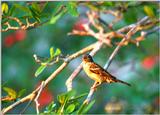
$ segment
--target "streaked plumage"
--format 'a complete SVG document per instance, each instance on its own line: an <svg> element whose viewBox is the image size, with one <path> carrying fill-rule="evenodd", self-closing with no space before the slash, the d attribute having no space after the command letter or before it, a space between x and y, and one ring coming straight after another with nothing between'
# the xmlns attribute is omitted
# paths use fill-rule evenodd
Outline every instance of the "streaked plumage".
<svg viewBox="0 0 160 115"><path fill-rule="evenodd" d="M83 56L83 68L86 74L92 79L97 82L97 85L101 85L99 84L106 82L104 83L108 83L119 82L125 84L129 86L131 86L130 84L120 80L115 77L108 72L99 65L94 62L92 58L89 54L87 54Z"/></svg>

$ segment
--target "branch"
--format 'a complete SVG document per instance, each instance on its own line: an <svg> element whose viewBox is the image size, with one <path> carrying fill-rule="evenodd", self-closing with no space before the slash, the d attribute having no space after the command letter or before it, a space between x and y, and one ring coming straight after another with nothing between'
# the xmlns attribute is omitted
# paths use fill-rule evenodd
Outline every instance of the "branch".
<svg viewBox="0 0 160 115"><path fill-rule="evenodd" d="M35 101L37 114L39 114L39 105L40 105L38 101L38 99L42 91L44 85L44 81L43 80L40 86L40 89L37 94L37 95L34 100Z"/></svg>
<svg viewBox="0 0 160 115"><path fill-rule="evenodd" d="M19 19L15 17L5 16L2 17L15 21L17 23L18 23L19 26L17 27L11 26L9 22L10 21L4 22L6 23L2 24L8 26L6 28L1 30L1 32L5 32L9 30L17 30L21 29L25 30L32 27L34 27L39 23L37 21L33 23L30 23L28 18L26 18L26 24L25 24Z"/></svg>
<svg viewBox="0 0 160 115"><path fill-rule="evenodd" d="M141 27L143 23L144 24L147 20L148 21L149 18L147 17L145 17L143 18L138 22L135 24L133 24L129 27L132 27L126 35L117 46L113 52L112 53L110 57L109 58L109 59L105 65L104 68L105 69L107 70L116 54L117 54L119 50L122 46L124 43L125 42L129 40L133 34L134 34L138 31L144 28ZM88 104L90 102L91 98L94 93L96 89L97 88L92 88L95 87L96 81L91 88L87 97L85 101L84 100L84 104ZM127 29L122 29L121 28L121 32L123 30L123 31ZM126 27L127 28L128 30L128 27Z"/></svg>
<svg viewBox="0 0 160 115"><path fill-rule="evenodd" d="M43 87L46 87L48 83L56 77L68 64L68 63L77 57L81 55L86 53L87 52L91 51L95 46L97 43L94 43L88 46L89 47L84 48L77 52L71 55L65 59L65 63L64 61L61 66L58 66L60 67L56 69L44 82ZM2 113L4 114L18 105L27 101L35 99L35 98L37 95L37 94L41 88L41 86L40 86L37 88L29 94L20 100L5 108L3 108Z"/></svg>
<svg viewBox="0 0 160 115"><path fill-rule="evenodd" d="M126 37L124 37L115 49L110 56L109 59L105 65L104 68L105 69L107 70L111 63L113 59L118 52L122 45L120 44L122 44L127 40L125 39L130 39L130 37L138 31L138 27L149 19L148 17L145 17L143 18L138 22L135 24L133 24L129 26L124 28L124 29L119 30L119 31L123 31L127 29L126 28L128 29L129 27L133 27L129 29L131 30L127 33Z"/></svg>
<svg viewBox="0 0 160 115"><path fill-rule="evenodd" d="M66 82L67 90L68 91L72 90L72 83L74 78L79 74L82 69L82 62L74 71L67 80ZM94 56L101 48L103 44L102 42L97 42L94 48L90 53L91 56Z"/></svg>

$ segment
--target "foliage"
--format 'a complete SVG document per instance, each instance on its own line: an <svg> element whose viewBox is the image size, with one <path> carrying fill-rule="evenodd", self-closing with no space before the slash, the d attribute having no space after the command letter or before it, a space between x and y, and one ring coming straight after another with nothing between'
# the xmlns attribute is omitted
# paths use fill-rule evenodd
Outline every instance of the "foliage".
<svg viewBox="0 0 160 115"><path fill-rule="evenodd" d="M87 95L87 93L82 94L78 96L75 96L76 92L74 90L70 91L66 93L61 94L57 96L57 101L58 99L57 103L52 102L48 105L43 113L40 114L74 114L78 113L79 114L83 113L83 114L88 112L91 107L92 107L94 102L90 102L92 103L88 105L87 106L86 105L84 109L83 105L84 107L84 104L80 105L80 99Z"/></svg>
<svg viewBox="0 0 160 115"><path fill-rule="evenodd" d="M48 58L45 62L41 62L41 66L37 69L35 73L35 77L36 77L43 72L43 71L47 66L50 62L51 64L51 60L52 62L56 57L57 59L57 55L58 57L61 53L61 51L58 47L56 50L54 54L54 50L52 46L50 49L50 58Z"/></svg>
<svg viewBox="0 0 160 115"><path fill-rule="evenodd" d="M84 30L83 24L89 22L86 19L86 12L89 10L97 11L105 23L110 24L114 20L116 16L105 15L104 11L109 10L114 11L120 17L122 17L117 23L113 24L112 30L116 30L136 22L143 17L148 16L154 21L159 18L159 2L152 2L130 1L125 2L103 1L77 1L73 2L69 1L62 2L54 1L42 1L38 2L26 1L17 2L9 1L3 1L1 6L2 16L1 24L3 29L7 28L7 22L14 27L20 27L17 29L11 29L2 33L2 97L2 108L6 107L18 100L22 98L24 93L29 94L34 88L38 81L41 81L47 78L52 72L56 70L60 63L59 59L63 56L74 52L96 41L93 37L85 36L81 37L77 36L67 36L67 34L73 30ZM92 81L87 79L84 73L78 75L74 82L74 90L61 94L60 93L66 88L64 84L67 79L81 61L80 59L75 60L65 69L47 86L50 90L50 94L57 98L47 106L45 110L40 114L79 114L92 113L96 114L113 113L154 114L152 113L159 114L159 74L159 58L157 49L159 49L159 39L158 41L159 32L155 32L147 36L146 36L144 40L139 43L139 48L132 44L122 48L114 59L113 64L109 69L110 72L114 74L117 78L124 79L132 84L131 88L126 87L119 84L103 85L96 92L94 100L87 105L82 103L83 98L88 94L83 92L88 92ZM116 46L114 43L112 48L108 47L104 47L95 55L94 60L103 66ZM14 114L20 113L26 104L21 104L24 106L18 106L16 110L9 111ZM27 24L27 18L30 24L35 23L35 25L23 30L22 27ZM34 106L29 106L25 113L32 113L35 108ZM14 17L20 20L24 24L20 25L14 20L10 19L10 17ZM37 64L32 56L34 53L40 61ZM103 24L106 33L113 31L107 27ZM119 42L119 38L113 39L113 43ZM138 37L141 33L137 33L132 37ZM113 108L117 107L118 111Z"/></svg>

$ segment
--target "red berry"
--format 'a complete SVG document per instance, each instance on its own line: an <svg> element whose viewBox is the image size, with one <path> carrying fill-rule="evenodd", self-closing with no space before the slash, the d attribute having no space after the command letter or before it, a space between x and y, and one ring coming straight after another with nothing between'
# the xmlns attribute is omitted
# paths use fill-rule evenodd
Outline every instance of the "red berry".
<svg viewBox="0 0 160 115"><path fill-rule="evenodd" d="M16 41L21 41L25 39L26 35L26 31L24 30L17 30L15 33L15 37Z"/></svg>
<svg viewBox="0 0 160 115"><path fill-rule="evenodd" d="M5 38L4 43L5 47L11 47L15 42L13 35L10 35Z"/></svg>
<svg viewBox="0 0 160 115"><path fill-rule="evenodd" d="M72 28L75 30L81 31L85 31L85 27L84 29L83 24L85 24L89 22L88 19L84 18L82 19L81 19L75 23L74 27Z"/></svg>

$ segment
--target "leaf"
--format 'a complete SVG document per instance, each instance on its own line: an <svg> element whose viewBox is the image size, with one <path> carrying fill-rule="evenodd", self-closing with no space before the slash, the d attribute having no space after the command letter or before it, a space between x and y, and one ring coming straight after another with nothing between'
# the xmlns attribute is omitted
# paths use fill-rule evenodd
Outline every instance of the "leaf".
<svg viewBox="0 0 160 115"><path fill-rule="evenodd" d="M53 58L54 56L54 48L52 46L50 49L50 58ZM56 49L56 51L57 51L57 50Z"/></svg>
<svg viewBox="0 0 160 115"><path fill-rule="evenodd" d="M77 114L84 114L88 112L95 102L95 100L92 101L88 104L84 103L86 104L82 104L82 105L78 111L77 110Z"/></svg>
<svg viewBox="0 0 160 115"><path fill-rule="evenodd" d="M8 96L9 96L14 99L16 99L17 95L16 91L8 87L3 87L3 89L6 93L7 91Z"/></svg>
<svg viewBox="0 0 160 115"><path fill-rule="evenodd" d="M66 113L72 113L75 109L76 106L73 104L72 104L68 106L66 110Z"/></svg>
<svg viewBox="0 0 160 115"><path fill-rule="evenodd" d="M155 15L152 8L148 6L144 6L144 10L147 15L152 18L156 16Z"/></svg>
<svg viewBox="0 0 160 115"><path fill-rule="evenodd" d="M61 11L60 13L51 17L49 24L55 24L53 23L57 22L58 19L64 15L65 11Z"/></svg>
<svg viewBox="0 0 160 115"><path fill-rule="evenodd" d="M57 48L55 53L54 56L58 56L57 55L61 54L61 50L58 48Z"/></svg>
<svg viewBox="0 0 160 115"><path fill-rule="evenodd" d="M9 16L13 16L12 15L15 10L16 9L14 5L10 8L8 15L9 13Z"/></svg>
<svg viewBox="0 0 160 115"><path fill-rule="evenodd" d="M34 8L30 7L30 10L32 14L33 18L39 22L40 22L40 17L39 19L40 15Z"/></svg>
<svg viewBox="0 0 160 115"><path fill-rule="evenodd" d="M45 108L47 109L43 112L46 113L51 113L56 106L56 105L53 101Z"/></svg>
<svg viewBox="0 0 160 115"><path fill-rule="evenodd" d="M104 5L108 7L109 6L114 6L115 5L113 1L109 2L104 2Z"/></svg>
<svg viewBox="0 0 160 115"><path fill-rule="evenodd" d="M23 6L19 4L14 4L14 7L20 9L21 12L21 10L27 13L31 13L28 7Z"/></svg>
<svg viewBox="0 0 160 115"><path fill-rule="evenodd" d="M3 14L4 11L4 13L8 13L8 4L6 3L2 3L1 9Z"/></svg>
<svg viewBox="0 0 160 115"><path fill-rule="evenodd" d="M58 94L58 98L57 96L59 102L62 104L64 104L66 100L68 100L72 98L75 94L76 92L73 90L70 91L65 93L63 93L59 95Z"/></svg>
<svg viewBox="0 0 160 115"><path fill-rule="evenodd" d="M26 91L26 89L23 89L19 91L17 95L17 98L21 97Z"/></svg>
<svg viewBox="0 0 160 115"><path fill-rule="evenodd" d="M46 67L46 65L42 65L36 70L35 74L35 78L36 77L43 72Z"/></svg>
<svg viewBox="0 0 160 115"><path fill-rule="evenodd" d="M39 14L41 11L41 10L39 6L36 2L33 2L32 4L32 8L38 12Z"/></svg>
<svg viewBox="0 0 160 115"><path fill-rule="evenodd" d="M69 100L70 101L76 101L81 98L87 95L89 93L85 93L83 94L82 94L74 98Z"/></svg>
<svg viewBox="0 0 160 115"><path fill-rule="evenodd" d="M73 16L79 16L79 14L77 10L77 6L76 2L68 2L66 5L68 12Z"/></svg>
<svg viewBox="0 0 160 115"><path fill-rule="evenodd" d="M85 108L83 112L86 113L89 111L94 104L95 102L95 100L94 100L90 102Z"/></svg>

